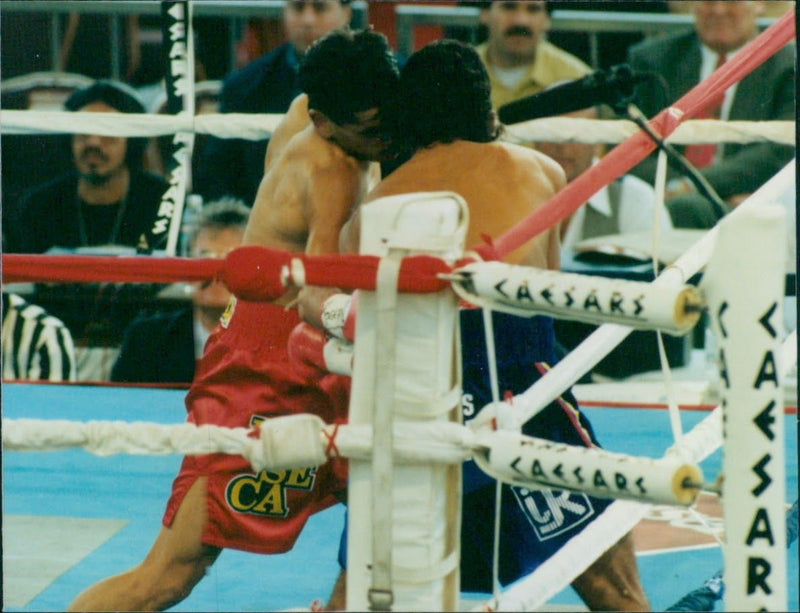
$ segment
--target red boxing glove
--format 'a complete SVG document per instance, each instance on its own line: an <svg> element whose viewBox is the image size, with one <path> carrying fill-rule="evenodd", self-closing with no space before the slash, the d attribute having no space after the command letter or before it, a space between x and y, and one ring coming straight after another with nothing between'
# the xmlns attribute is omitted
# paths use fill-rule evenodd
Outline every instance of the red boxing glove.
<svg viewBox="0 0 800 613"><path fill-rule="evenodd" d="M324 352L325 345L328 339L322 331L302 321L293 329L288 340L288 354L291 365L297 374L305 381L317 381L329 373L325 365Z"/></svg>
<svg viewBox="0 0 800 613"><path fill-rule="evenodd" d="M250 301L271 301L283 295L287 289L282 280L282 271L290 264L291 256L289 252L257 246L246 246L234 249L226 256L221 273L221 280L236 297Z"/></svg>
<svg viewBox="0 0 800 613"><path fill-rule="evenodd" d="M326 330L336 337L342 339L354 342L356 317L358 297L358 289L350 295L346 294L335 294L329 297L323 304L320 315L320 319Z"/></svg>

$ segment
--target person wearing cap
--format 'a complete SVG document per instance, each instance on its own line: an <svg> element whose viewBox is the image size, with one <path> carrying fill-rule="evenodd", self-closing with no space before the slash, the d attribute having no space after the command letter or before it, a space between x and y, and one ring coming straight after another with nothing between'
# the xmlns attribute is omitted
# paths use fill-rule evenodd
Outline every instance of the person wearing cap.
<svg viewBox="0 0 800 613"><path fill-rule="evenodd" d="M73 167L70 171L32 188L22 195L16 207L16 219L6 227L7 251L14 253L43 253L54 247L72 248L108 245L135 247L141 235L151 227L168 184L163 178L143 170L142 160L146 143L145 139L85 134L73 134L70 139ZM100 80L87 87L75 91L65 102L65 110L100 113L145 113L145 108L134 90L122 83Z"/></svg>
<svg viewBox="0 0 800 613"><path fill-rule="evenodd" d="M334 30L346 27L351 22L352 12L349 0L329 0L321 1L298 0L286 2L283 14L283 23L286 41L271 51L229 75L224 81L220 96L220 113L270 113L281 114L287 112L291 103L301 92L298 82L299 65L306 51L315 40ZM210 136L199 154L196 170L193 174L194 190L208 200L230 195L239 198L252 207L258 187L264 175L264 161L268 140L223 139Z"/></svg>

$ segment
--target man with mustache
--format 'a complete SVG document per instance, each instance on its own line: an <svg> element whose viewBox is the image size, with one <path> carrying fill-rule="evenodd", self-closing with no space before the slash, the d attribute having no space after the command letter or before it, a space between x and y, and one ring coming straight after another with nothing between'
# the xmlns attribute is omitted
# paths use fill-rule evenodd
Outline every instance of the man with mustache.
<svg viewBox="0 0 800 613"><path fill-rule="evenodd" d="M480 9L480 23L488 29L488 40L477 48L480 57L490 77L492 107L496 109L505 104L536 93L557 82L579 78L591 72L591 68L579 59L545 40L551 24L550 17L551 5L545 1L478 2Z"/></svg>
<svg viewBox="0 0 800 613"><path fill-rule="evenodd" d="M33 188L22 197L16 209L17 215L7 227L7 251L19 253L42 253L53 247L69 248L108 245L136 247L141 235L150 229L168 183L163 178L141 169L146 139L141 139L83 134L74 134L71 138L71 148L74 170ZM145 109L136 92L124 84L110 81L98 81L87 87L76 91L65 101L65 111L103 112L144 113Z"/></svg>

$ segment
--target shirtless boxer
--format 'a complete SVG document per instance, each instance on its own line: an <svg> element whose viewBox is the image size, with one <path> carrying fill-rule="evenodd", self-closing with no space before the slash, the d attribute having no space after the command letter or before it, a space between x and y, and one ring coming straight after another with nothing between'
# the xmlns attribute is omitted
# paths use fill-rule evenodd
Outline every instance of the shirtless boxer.
<svg viewBox="0 0 800 613"><path fill-rule="evenodd" d="M367 188L369 160L379 157L385 147L380 135L380 110L397 89L397 67L384 36L371 31L336 31L319 40L307 53L299 73L311 123L287 139L283 148L277 149L259 188L243 243L315 254L337 252L339 229ZM327 464L322 467L256 474L244 458L219 454L186 457L177 476L157 540L141 565L98 583L79 594L69 610L162 610L185 599L224 547L260 553L278 553L290 550L309 516L337 502L335 495L344 489L344 480ZM347 413L347 380L332 375L312 384L298 377L288 363L286 346L289 334L299 321L296 311L285 308L294 297L288 293L273 303L232 302L209 341L186 399L189 422L234 427L251 427L263 418L310 411L330 422Z"/></svg>
<svg viewBox="0 0 800 613"><path fill-rule="evenodd" d="M474 49L453 41L438 41L412 54L401 73L393 143L405 161L366 196L365 202L409 192L453 191L465 198L471 215L466 244L471 248L483 242L480 235L498 236L521 221L563 187L566 179L560 167L551 159L531 149L496 140L498 130L490 102L488 77ZM569 538L578 533L611 502L576 494L553 495L504 485L499 580L505 585L532 571ZM523 318L495 312L493 318L500 392L525 392L554 359L552 320L548 317ZM495 483L471 462L464 465L461 561L461 590L490 592ZM630 536L626 536L573 581L574 588L592 610L647 610L649 606L640 584ZM491 399L482 317L479 309L461 309L461 322L464 420L469 422ZM577 410L577 402L568 394L552 403L523 428L524 433L576 445L596 445L590 425ZM510 254L504 261L549 269L559 269L558 228L550 228ZM359 216L357 211L341 232L341 251L358 251ZM542 520L550 505L557 505L564 518L559 535Z"/></svg>

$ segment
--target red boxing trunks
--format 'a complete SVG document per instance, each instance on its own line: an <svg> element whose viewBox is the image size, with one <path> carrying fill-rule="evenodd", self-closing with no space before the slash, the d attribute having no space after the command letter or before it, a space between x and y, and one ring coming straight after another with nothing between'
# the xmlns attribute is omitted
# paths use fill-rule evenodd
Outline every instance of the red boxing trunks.
<svg viewBox="0 0 800 613"><path fill-rule="evenodd" d="M290 333L300 320L296 312L266 303L233 301L210 338L185 401L190 424L212 424L227 427L250 427L267 418L299 413L314 413L329 423L346 417L350 378L330 375L311 385L296 375L288 362L287 341ZM163 520L164 526L170 526L187 491L198 477L207 477L207 521L202 538L203 544L258 553L281 553L291 549L310 515L337 503L335 495L346 490L345 471L335 471L331 462L319 467L256 473L243 457L221 454L185 457L180 472L176 478Z"/></svg>

